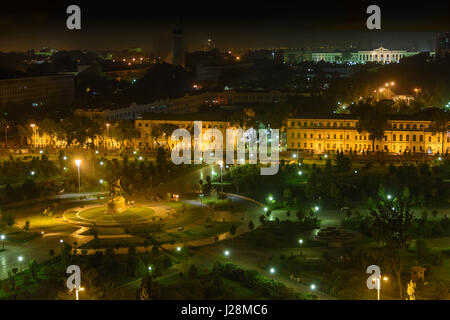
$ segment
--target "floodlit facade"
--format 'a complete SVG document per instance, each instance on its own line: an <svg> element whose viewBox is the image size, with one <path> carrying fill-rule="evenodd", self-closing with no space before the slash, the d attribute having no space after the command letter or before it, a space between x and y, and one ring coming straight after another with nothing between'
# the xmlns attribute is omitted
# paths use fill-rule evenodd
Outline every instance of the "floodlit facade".
<svg viewBox="0 0 450 320"><path fill-rule="evenodd" d="M389 120L387 129L382 140L375 140L375 150L372 150L372 142L369 138L369 133L359 133L356 128L357 119L349 115L343 115L330 118L289 118L287 124L287 149L291 151L296 151L308 153L332 153L338 151L358 153L376 151L394 154L413 153L441 154L450 152L450 137L449 132L444 134L440 133L433 134L430 128L431 121L423 120Z"/></svg>
<svg viewBox="0 0 450 320"><path fill-rule="evenodd" d="M351 64L372 62L377 63L394 63L398 62L403 58L421 53L417 51L397 50L392 50L381 47L373 50L361 51L326 51L322 50L319 52L307 51L300 49L288 49L284 50L284 63L293 64L309 61L316 62L341 63L351 63ZM430 55L434 55L433 51Z"/></svg>
<svg viewBox="0 0 450 320"><path fill-rule="evenodd" d="M148 114L146 118L136 119L135 126L141 133L140 138L138 141L138 148L146 150L161 147L172 149L178 142L170 139L171 132L178 128L183 128L189 131L193 140L194 136L194 121L202 121L202 136L208 129L219 130L224 140L226 137L226 130L231 127L229 122L225 119L221 118L220 115L212 118L210 117L201 117L194 114L178 115L154 115ZM202 151L212 147L211 143L203 142L202 147ZM168 130L164 130L165 126Z"/></svg>

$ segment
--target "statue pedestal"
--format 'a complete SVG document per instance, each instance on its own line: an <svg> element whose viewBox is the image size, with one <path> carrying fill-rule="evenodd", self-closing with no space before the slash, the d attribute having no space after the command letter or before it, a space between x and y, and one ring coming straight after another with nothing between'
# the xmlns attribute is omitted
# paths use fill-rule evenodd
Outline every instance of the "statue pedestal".
<svg viewBox="0 0 450 320"><path fill-rule="evenodd" d="M110 199L107 203L107 208L108 212L113 213L117 213L121 211L125 208L125 198L121 196L120 196Z"/></svg>

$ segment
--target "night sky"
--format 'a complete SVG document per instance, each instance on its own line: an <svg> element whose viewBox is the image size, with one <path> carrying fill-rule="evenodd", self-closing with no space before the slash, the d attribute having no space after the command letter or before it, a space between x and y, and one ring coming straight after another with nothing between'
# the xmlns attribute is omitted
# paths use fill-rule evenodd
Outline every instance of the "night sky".
<svg viewBox="0 0 450 320"><path fill-rule="evenodd" d="M95 1L95 4L76 1L62 1L55 4L48 0L26 6L22 3L6 6L2 4L0 15L0 51L36 49L47 46L57 49L114 50L138 47L148 50L152 50L152 40L157 37L167 40L172 29L178 25L182 16L187 50L200 49L208 37L212 36L218 48L279 47L300 47L329 45L340 46L355 45L365 50L381 45L393 49L406 49L415 47L420 50L428 50L434 45L435 31L450 31L449 6L449 1L423 1L419 3L412 1L378 2L370 1L319 1L315 4L304 5L301 0L293 4L282 4L263 2L227 1L220 5L215 1L204 2L198 1L188 7L189 1L183 1L184 5L168 1L157 4L153 1L123 1L123 7L113 1ZM364 12L369 4L377 4L381 6L382 31L368 31L364 25L368 15ZM66 29L65 22L68 16L65 12L69 4L79 4L82 12L82 31L70 31Z"/></svg>

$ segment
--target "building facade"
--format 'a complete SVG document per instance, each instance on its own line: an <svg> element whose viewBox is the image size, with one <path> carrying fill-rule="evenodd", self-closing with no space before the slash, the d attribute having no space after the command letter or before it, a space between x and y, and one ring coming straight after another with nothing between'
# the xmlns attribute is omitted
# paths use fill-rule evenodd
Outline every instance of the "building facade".
<svg viewBox="0 0 450 320"><path fill-rule="evenodd" d="M138 147L145 150L154 149L159 147L163 147L171 149L175 146L177 142L170 139L171 132L177 128L182 128L187 129L190 133L193 140L194 132L194 121L202 121L202 136L209 129L218 130L224 139L226 136L226 130L231 127L230 124L220 112L215 114L204 114L200 115L192 114L169 115L165 114L158 115L152 114L147 114L142 118L135 120L135 126L140 132L140 138L138 141ZM209 142L204 141L202 145L202 150L206 150L206 148L211 148L214 143L213 141Z"/></svg>
<svg viewBox="0 0 450 320"><path fill-rule="evenodd" d="M0 108L13 104L22 105L30 104L32 106L37 107L43 104L58 104L71 103L75 97L74 79L74 75L55 75L51 76L47 76L20 78L0 80Z"/></svg>
<svg viewBox="0 0 450 320"><path fill-rule="evenodd" d="M436 36L436 56L440 58L444 58L450 55L450 32L441 32L443 33L438 33Z"/></svg>
<svg viewBox="0 0 450 320"><path fill-rule="evenodd" d="M432 121L426 120L389 120L387 129L382 140L375 140L375 146L374 150L368 133L359 133L356 128L357 119L349 115L341 115L330 118L289 118L287 124L287 149L291 151L295 151L320 154L337 152L338 151L357 153L376 151L393 154L414 153L441 154L450 152L450 137L449 132L445 133L433 133L430 127Z"/></svg>
<svg viewBox="0 0 450 320"><path fill-rule="evenodd" d="M381 63L391 63L398 62L403 58L421 53L416 51L398 50L391 50L381 47L373 50L363 51L338 52L340 51L308 51L300 49L288 49L284 51L284 62L290 64L296 64L302 62L312 61L315 62L344 63L366 63L370 62Z"/></svg>
<svg viewBox="0 0 450 320"><path fill-rule="evenodd" d="M274 91L259 91L245 92L230 90L226 90L221 92L209 92L193 95L186 95L180 98L160 100L147 104L138 105L133 102L129 107L110 110L105 110L105 116L107 120L134 120L144 114L149 112L160 113L185 113L198 112L201 105L229 105L259 103L272 103L285 102L289 96L297 95L297 93Z"/></svg>

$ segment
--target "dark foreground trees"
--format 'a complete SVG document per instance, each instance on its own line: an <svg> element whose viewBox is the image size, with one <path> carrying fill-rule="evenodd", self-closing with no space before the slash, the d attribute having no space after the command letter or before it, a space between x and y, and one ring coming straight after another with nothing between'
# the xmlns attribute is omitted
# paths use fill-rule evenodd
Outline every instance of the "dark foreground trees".
<svg viewBox="0 0 450 320"><path fill-rule="evenodd" d="M401 277L408 241L408 236L413 220L413 213L408 195L402 195L401 197L392 199L383 199L378 202L375 207L370 213L372 219L373 231L375 236L378 240L383 242L383 257L385 262L389 265L395 276L399 292L400 298L403 298L403 287Z"/></svg>

